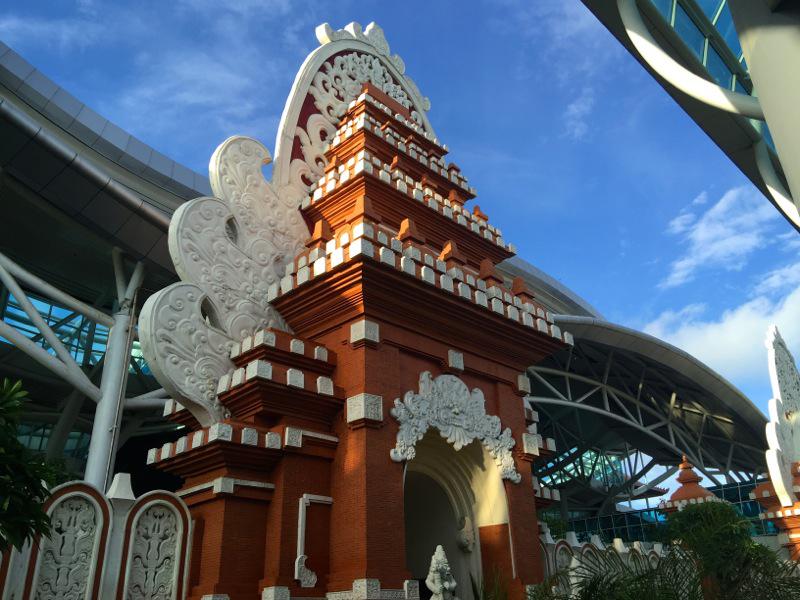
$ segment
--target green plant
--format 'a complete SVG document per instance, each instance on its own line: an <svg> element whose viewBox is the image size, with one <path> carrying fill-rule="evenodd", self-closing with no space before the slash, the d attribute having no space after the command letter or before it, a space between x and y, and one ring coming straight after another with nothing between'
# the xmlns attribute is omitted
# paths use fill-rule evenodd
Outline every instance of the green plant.
<svg viewBox="0 0 800 600"><path fill-rule="evenodd" d="M495 569L491 572L490 585L486 587L484 578L476 580L472 573L470 575L470 581L474 600L508 600L508 590L506 586L505 580L501 575L499 571Z"/></svg>
<svg viewBox="0 0 800 600"><path fill-rule="evenodd" d="M666 550L657 565L622 560L614 551L585 555L579 567L562 570L531 590L528 600L631 600L644 598L650 600L784 600L800 598L800 579L796 563L782 561L776 553L752 540L749 535L749 524L730 505L722 503L707 503L690 506L670 516L665 532Z"/></svg>
<svg viewBox="0 0 800 600"><path fill-rule="evenodd" d="M13 383L5 378L0 386L0 551L4 551L12 547L21 548L26 541L37 534L48 535L50 528L50 521L43 508L44 503L49 494L48 485L55 480L57 471L41 457L31 452L17 440L16 431L22 409L22 402L26 394L19 381Z"/></svg>

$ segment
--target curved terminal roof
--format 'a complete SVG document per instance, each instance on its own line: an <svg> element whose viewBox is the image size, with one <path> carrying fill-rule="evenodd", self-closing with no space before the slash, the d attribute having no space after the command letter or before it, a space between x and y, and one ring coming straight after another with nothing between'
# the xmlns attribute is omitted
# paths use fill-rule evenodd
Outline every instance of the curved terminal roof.
<svg viewBox="0 0 800 600"><path fill-rule="evenodd" d="M174 278L172 264L167 251L166 232L172 212L187 199L210 194L208 180L150 147L104 118L49 79L6 45L0 43L0 182L6 204L13 203L17 210L4 213L2 249L25 267L79 297L93 303L106 292L106 283L111 281L109 252L112 246L122 247L132 258L145 260L149 268L145 288L156 289ZM47 239L51 243L35 245L29 241ZM83 233L76 237L74 227L82 227Z"/></svg>

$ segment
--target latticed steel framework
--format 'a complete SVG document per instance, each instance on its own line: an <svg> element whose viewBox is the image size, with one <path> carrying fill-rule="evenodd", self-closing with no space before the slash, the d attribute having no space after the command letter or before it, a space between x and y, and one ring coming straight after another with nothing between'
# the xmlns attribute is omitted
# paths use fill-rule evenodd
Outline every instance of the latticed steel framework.
<svg viewBox="0 0 800 600"><path fill-rule="evenodd" d="M614 500L643 496L674 473L683 454L716 485L729 481L750 481L764 471L763 457L764 443L757 430L759 423L749 424L733 413L725 399L717 396L696 379L691 379L673 368L632 350L576 337L575 346L529 369L532 407L539 412L541 431L555 439L557 447L566 451L537 468L537 476L547 485L568 491L574 506L592 507L591 490L599 494L594 508L613 508Z"/></svg>

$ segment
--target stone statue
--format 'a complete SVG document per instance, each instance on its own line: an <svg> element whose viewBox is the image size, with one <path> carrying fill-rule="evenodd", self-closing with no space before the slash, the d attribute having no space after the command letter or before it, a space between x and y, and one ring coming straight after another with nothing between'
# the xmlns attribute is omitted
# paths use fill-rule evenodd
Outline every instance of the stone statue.
<svg viewBox="0 0 800 600"><path fill-rule="evenodd" d="M427 587L432 593L432 600L459 600L455 595L456 582L452 574L450 566L442 546L438 545L432 557L428 575L425 581Z"/></svg>

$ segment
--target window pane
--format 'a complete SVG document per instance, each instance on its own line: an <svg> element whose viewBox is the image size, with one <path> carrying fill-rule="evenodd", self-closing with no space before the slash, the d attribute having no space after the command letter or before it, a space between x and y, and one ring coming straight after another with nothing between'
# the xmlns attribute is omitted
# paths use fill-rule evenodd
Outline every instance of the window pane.
<svg viewBox="0 0 800 600"><path fill-rule="evenodd" d="M705 38L700 30L682 6L679 3L676 7L675 20L674 28L687 45L696 55L702 61Z"/></svg>
<svg viewBox="0 0 800 600"><path fill-rule="evenodd" d="M707 68L712 77L716 80L719 85L729 89L731 88L732 78L732 73L718 53L711 44L710 46L709 44L707 58Z"/></svg>
<svg viewBox="0 0 800 600"><path fill-rule="evenodd" d="M712 21L719 7L721 0L698 0L697 3L709 19Z"/></svg>
<svg viewBox="0 0 800 600"><path fill-rule="evenodd" d="M738 37L727 2L721 11L719 18L715 24L717 29L734 55L739 58L742 52Z"/></svg>
<svg viewBox="0 0 800 600"><path fill-rule="evenodd" d="M652 0L652 2L668 23L670 23L671 19L673 0Z"/></svg>

